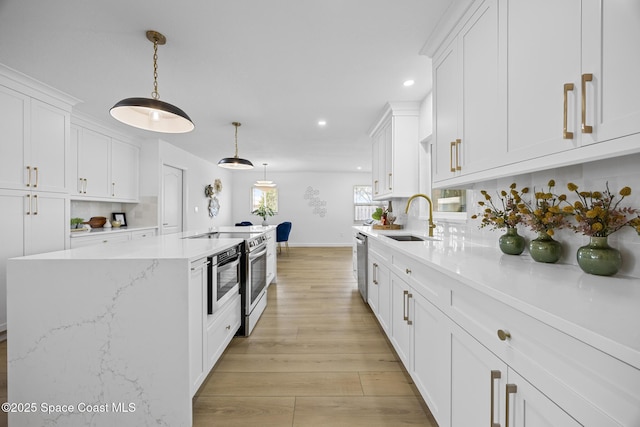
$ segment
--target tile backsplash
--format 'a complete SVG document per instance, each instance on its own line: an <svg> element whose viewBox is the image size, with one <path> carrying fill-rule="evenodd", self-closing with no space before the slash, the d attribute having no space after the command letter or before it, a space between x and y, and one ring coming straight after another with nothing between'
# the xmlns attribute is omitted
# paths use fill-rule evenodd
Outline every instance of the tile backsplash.
<svg viewBox="0 0 640 427"><path fill-rule="evenodd" d="M436 220L436 233L445 236L454 236L489 246L498 247L498 237L505 232L500 230L479 229L480 220L470 218L474 214L483 211L477 202L485 199L479 191L486 190L492 195L503 189L507 190L514 181L519 189L527 186L532 190L546 188L549 180L554 179L556 183L555 192L567 195L569 200L574 200L573 194L567 190L567 183L572 182L578 186L579 190L592 191L605 191L607 182L612 193L617 194L622 187L627 186L632 187L632 194L624 199L621 206L640 208L640 154L626 156L559 168L478 183L467 192L467 221L451 220ZM619 274L636 277L640 277L640 236L629 226L609 236L609 243L621 251L623 259L623 264ZM558 230L554 238L562 243L563 253L560 263L577 265L576 252L579 247L588 243L589 238L569 230ZM409 217L404 219L407 228L422 231L426 230L426 221L424 215L418 218L412 207ZM526 237L527 241L536 237L536 233L529 230L523 225L519 225L519 233ZM404 207L405 200L393 201ZM527 248L521 256L529 256Z"/></svg>

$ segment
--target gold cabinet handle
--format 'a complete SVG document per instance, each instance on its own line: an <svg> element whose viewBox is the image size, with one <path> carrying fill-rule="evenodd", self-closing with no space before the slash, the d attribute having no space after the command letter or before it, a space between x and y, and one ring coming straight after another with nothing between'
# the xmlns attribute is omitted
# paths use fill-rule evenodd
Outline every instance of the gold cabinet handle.
<svg viewBox="0 0 640 427"><path fill-rule="evenodd" d="M514 394L517 393L517 386L514 384L507 384L506 386L505 411L506 416L505 421L505 427L509 427L510 411L510 405L509 407L510 399L510 394Z"/></svg>
<svg viewBox="0 0 640 427"><path fill-rule="evenodd" d="M407 296L407 323L408 325L412 325L413 321L408 318L410 317L409 310L410 306L409 299L412 298L412 294L410 293L408 293Z"/></svg>
<svg viewBox="0 0 640 427"><path fill-rule="evenodd" d="M379 181L377 180L375 180L374 183L374 193L377 194L378 194L379 190L378 189L378 185Z"/></svg>
<svg viewBox="0 0 640 427"><path fill-rule="evenodd" d="M88 183L88 179L84 178L83 181L84 182L83 187L83 193L85 194L87 193Z"/></svg>
<svg viewBox="0 0 640 427"><path fill-rule="evenodd" d="M112 196L115 197L115 184L116 186L115 182L112 182Z"/></svg>
<svg viewBox="0 0 640 427"><path fill-rule="evenodd" d="M31 168L30 166L26 166L27 172L28 172L27 177L27 182L26 186L29 187L31 186Z"/></svg>
<svg viewBox="0 0 640 427"><path fill-rule="evenodd" d="M83 178L78 178L78 193L81 194L82 194L83 190Z"/></svg>
<svg viewBox="0 0 640 427"><path fill-rule="evenodd" d="M568 92L574 90L574 85L575 84L571 83L564 84L563 107L563 139L573 139L573 132L569 132L567 129L568 125Z"/></svg>
<svg viewBox="0 0 640 427"><path fill-rule="evenodd" d="M35 209L33 211L33 215L38 215L38 209L39 211L38 204L38 195L33 195L33 200L35 204Z"/></svg>
<svg viewBox="0 0 640 427"><path fill-rule="evenodd" d="M501 378L501 372L498 370L492 370L491 373L490 401L490 427L500 427L500 423L496 423L494 420L494 406L495 399L494 401L495 387L494 389L495 380Z"/></svg>
<svg viewBox="0 0 640 427"><path fill-rule="evenodd" d="M27 208L26 215L31 215L31 195L29 194L26 195L27 201Z"/></svg>
<svg viewBox="0 0 640 427"><path fill-rule="evenodd" d="M392 184L392 173L389 173L388 176L388 183L389 181L388 189L391 190L392 190L393 185Z"/></svg>
<svg viewBox="0 0 640 427"><path fill-rule="evenodd" d="M403 319L408 322L408 316L407 303L408 297L407 299L408 292L409 291L405 290L403 292Z"/></svg>
<svg viewBox="0 0 640 427"><path fill-rule="evenodd" d="M593 127L586 124L586 82L591 82L593 79L593 74L587 73L589 74L582 74L581 84L582 106L581 110L582 129L582 133L592 133Z"/></svg>
<svg viewBox="0 0 640 427"><path fill-rule="evenodd" d="M501 341L504 341L511 338L511 334L508 331L500 329L496 332L498 336Z"/></svg>
<svg viewBox="0 0 640 427"><path fill-rule="evenodd" d="M412 272L412 270L408 268L406 268L405 271L406 274L411 274Z"/></svg>
<svg viewBox="0 0 640 427"><path fill-rule="evenodd" d="M456 168L454 164L453 155L454 150L456 147L456 142L454 141L453 140L450 144L450 170L451 172L455 172L456 170Z"/></svg>
<svg viewBox="0 0 640 427"><path fill-rule="evenodd" d="M460 171L462 169L460 163L460 153L461 139L456 139L455 143L456 145L456 170Z"/></svg>
<svg viewBox="0 0 640 427"><path fill-rule="evenodd" d="M34 167L33 169L35 173L35 185L34 183L33 187L38 187L39 177L39 172L38 167Z"/></svg>
<svg viewBox="0 0 640 427"><path fill-rule="evenodd" d="M228 325L226 327L227 330L230 330L230 327L232 326Z"/></svg>

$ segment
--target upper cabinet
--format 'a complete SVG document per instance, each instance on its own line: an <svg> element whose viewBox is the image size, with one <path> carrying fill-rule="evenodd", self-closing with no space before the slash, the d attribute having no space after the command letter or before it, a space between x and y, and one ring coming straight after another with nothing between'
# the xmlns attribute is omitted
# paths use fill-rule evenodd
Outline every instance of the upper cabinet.
<svg viewBox="0 0 640 427"><path fill-rule="evenodd" d="M434 62L434 118L435 142L431 148L434 181L440 181L496 166L502 160L500 154L505 152L507 140L505 124L506 112L506 98L504 74L504 45L500 43L499 36L505 21L500 19L504 6L497 0L486 0L473 13L459 32L438 55Z"/></svg>
<svg viewBox="0 0 640 427"><path fill-rule="evenodd" d="M419 102L392 102L387 105L381 117L375 124L370 132L370 136L373 140L372 149L372 182L373 196L375 200L384 200L395 197L407 197L418 192L419 180L418 176L419 140Z"/></svg>
<svg viewBox="0 0 640 427"><path fill-rule="evenodd" d="M116 138L109 135L107 130L92 125L75 118L71 130L71 141L68 162L70 166L68 172L69 192L72 199L85 199L109 201L138 201L139 147Z"/></svg>
<svg viewBox="0 0 640 427"><path fill-rule="evenodd" d="M634 80L640 72L640 53L631 47L640 34L640 3L629 0L606 2L595 0L540 1L514 0L457 0L450 9L451 13L426 44L423 53L433 57L434 85L434 140L432 144L433 181L436 187L457 186L485 180L621 155L640 151L640 85Z"/></svg>
<svg viewBox="0 0 640 427"><path fill-rule="evenodd" d="M0 84L0 114L3 118L3 141L0 147L0 188L53 192L66 192L65 171L65 156L69 138L70 106L66 109L47 103L23 93L11 89Z"/></svg>

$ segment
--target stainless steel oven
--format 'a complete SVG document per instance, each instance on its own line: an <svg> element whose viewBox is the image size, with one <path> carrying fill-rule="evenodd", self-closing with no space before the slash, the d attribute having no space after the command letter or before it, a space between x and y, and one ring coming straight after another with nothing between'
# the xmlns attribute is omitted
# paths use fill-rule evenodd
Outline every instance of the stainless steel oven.
<svg viewBox="0 0 640 427"><path fill-rule="evenodd" d="M266 274L267 254L267 239L265 235L260 235L246 240L245 244L246 262L245 301L243 301L244 313L244 324L242 329L246 337L252 332L267 304L266 292L267 284Z"/></svg>
<svg viewBox="0 0 640 427"><path fill-rule="evenodd" d="M208 277L208 296L207 300L208 314L212 314L229 299L239 292L240 285L242 276L241 271L242 245L237 245L210 258Z"/></svg>

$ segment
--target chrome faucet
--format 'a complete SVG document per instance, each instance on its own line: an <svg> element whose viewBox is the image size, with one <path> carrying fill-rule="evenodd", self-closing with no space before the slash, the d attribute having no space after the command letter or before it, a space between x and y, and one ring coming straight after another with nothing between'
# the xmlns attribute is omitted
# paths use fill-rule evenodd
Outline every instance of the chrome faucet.
<svg viewBox="0 0 640 427"><path fill-rule="evenodd" d="M427 195L423 194L415 194L409 198L406 206L405 213L408 213L411 203L415 199L420 197L427 200L429 204L429 237L433 237L433 229L435 228L435 224L433 222L433 207L432 200Z"/></svg>

